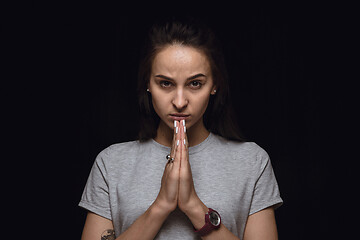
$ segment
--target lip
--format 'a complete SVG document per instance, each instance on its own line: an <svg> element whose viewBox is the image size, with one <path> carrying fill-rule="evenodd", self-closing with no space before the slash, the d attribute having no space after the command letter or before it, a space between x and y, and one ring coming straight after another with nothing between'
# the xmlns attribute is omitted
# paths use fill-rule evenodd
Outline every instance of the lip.
<svg viewBox="0 0 360 240"><path fill-rule="evenodd" d="M179 121L188 119L190 116L191 115L185 114L169 114L170 118L173 120Z"/></svg>

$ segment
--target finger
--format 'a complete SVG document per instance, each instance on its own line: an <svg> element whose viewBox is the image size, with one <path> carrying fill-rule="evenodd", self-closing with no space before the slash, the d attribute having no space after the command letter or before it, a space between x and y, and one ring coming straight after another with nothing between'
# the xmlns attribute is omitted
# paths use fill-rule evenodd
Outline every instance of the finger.
<svg viewBox="0 0 360 240"><path fill-rule="evenodd" d="M188 139L186 131L186 127L185 120L183 122L184 128L183 126L184 132L184 139L183 143L187 151L187 155L188 153Z"/></svg>
<svg viewBox="0 0 360 240"><path fill-rule="evenodd" d="M181 164L185 163L184 161L188 162L188 149L187 144L188 146L186 130L185 120L182 120L181 123L180 131L181 139Z"/></svg>
<svg viewBox="0 0 360 240"><path fill-rule="evenodd" d="M178 126L177 132L175 137L174 146L175 144L174 150L175 148L174 159L174 164L180 164L180 160L181 154L180 150L181 150L180 146L181 140L181 134L180 123L181 122L177 121L177 128Z"/></svg>
<svg viewBox="0 0 360 240"><path fill-rule="evenodd" d="M176 135L177 135L179 131L179 127L180 125L178 121L174 121L173 137L171 150L170 152L170 156L173 157L175 156L176 146Z"/></svg>

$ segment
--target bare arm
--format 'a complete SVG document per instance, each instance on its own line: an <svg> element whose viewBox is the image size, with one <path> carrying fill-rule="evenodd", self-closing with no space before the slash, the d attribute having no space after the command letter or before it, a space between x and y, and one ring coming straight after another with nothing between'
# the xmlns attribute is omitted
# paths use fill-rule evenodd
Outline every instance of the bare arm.
<svg viewBox="0 0 360 240"><path fill-rule="evenodd" d="M244 240L277 240L278 238L277 229L276 225L274 209L270 207L249 216L245 229L244 238Z"/></svg>
<svg viewBox="0 0 360 240"><path fill-rule="evenodd" d="M277 240L278 238L276 223L275 219L274 208L270 207L249 216L245 229L244 236L244 240ZM195 208L198 210L194 210L188 216L191 221L196 229L199 229L205 224L204 219L204 215L208 210L206 206L202 204ZM221 224L220 228L201 238L205 240L220 239L239 239L222 224Z"/></svg>
<svg viewBox="0 0 360 240"><path fill-rule="evenodd" d="M105 218L95 214L91 212L88 212L83 231L82 235L81 240L103 240L102 237L104 235L110 235L106 237L104 237L104 240L107 240L114 239L116 238L111 238L112 235L115 236L114 234L112 221L109 220Z"/></svg>
<svg viewBox="0 0 360 240"><path fill-rule="evenodd" d="M161 210L155 205L153 205L142 215L124 232L119 236L116 240L127 239L140 239L144 240L149 239L153 239L156 235L160 229L168 214ZM114 233L112 221L91 212L88 213L83 231L81 240L115 240L115 233Z"/></svg>

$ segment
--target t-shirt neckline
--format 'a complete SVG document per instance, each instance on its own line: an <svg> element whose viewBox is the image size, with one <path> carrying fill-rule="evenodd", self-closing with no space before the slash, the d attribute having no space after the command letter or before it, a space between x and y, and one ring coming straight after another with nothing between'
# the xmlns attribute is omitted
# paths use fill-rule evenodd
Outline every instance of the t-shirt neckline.
<svg viewBox="0 0 360 240"><path fill-rule="evenodd" d="M189 155L191 155L201 151L205 148L211 143L214 138L214 134L210 132L210 133L206 139L200 143L194 146L190 147L189 148ZM170 147L163 145L157 142L153 139L151 139L151 142L158 148L159 148L165 152L169 153L171 149Z"/></svg>

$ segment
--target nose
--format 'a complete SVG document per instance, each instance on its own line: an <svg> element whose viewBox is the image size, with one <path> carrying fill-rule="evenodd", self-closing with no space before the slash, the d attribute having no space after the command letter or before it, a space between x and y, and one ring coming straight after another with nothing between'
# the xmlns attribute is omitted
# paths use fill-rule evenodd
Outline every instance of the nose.
<svg viewBox="0 0 360 240"><path fill-rule="evenodd" d="M174 94L174 96L172 102L173 106L179 111L181 111L187 107L188 103L188 101L183 90L184 89L178 89Z"/></svg>

